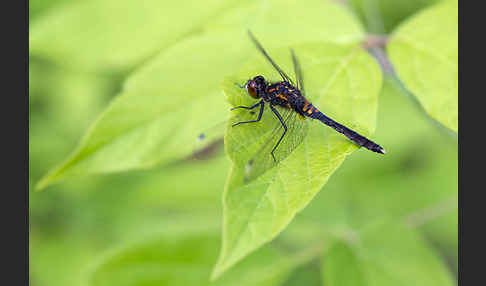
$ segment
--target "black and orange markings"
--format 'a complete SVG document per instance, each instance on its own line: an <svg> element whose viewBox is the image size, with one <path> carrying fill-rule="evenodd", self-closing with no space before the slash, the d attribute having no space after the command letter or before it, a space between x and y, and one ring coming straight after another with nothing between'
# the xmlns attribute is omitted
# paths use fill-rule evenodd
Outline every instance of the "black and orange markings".
<svg viewBox="0 0 486 286"><path fill-rule="evenodd" d="M257 103L251 107L243 106L238 106L231 109L253 109L260 106L260 110L256 120L246 121L235 123L234 126L246 123L252 123L260 121L264 110L265 103L268 103L271 110L276 116L282 124L284 131L277 143L273 148L271 152L274 161L276 161L274 153L287 132L287 127L285 122L275 106L278 106L295 111L302 118L308 117L318 120L344 135L357 144L377 153L386 154L385 150L379 145L354 131L326 116L321 112L309 101L304 96L304 88L302 75L299 63L292 49L291 52L297 84L295 84L275 62L270 57L249 30L249 36L259 50L282 77L282 81L275 83L268 83L263 76L259 75L247 81L244 87L249 95L256 99L262 99Z"/></svg>

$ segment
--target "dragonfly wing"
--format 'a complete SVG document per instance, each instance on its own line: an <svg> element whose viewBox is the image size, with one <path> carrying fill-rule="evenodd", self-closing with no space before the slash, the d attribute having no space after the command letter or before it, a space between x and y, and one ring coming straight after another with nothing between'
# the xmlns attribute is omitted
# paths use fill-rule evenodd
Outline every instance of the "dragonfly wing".
<svg viewBox="0 0 486 286"><path fill-rule="evenodd" d="M295 76L296 77L297 85L297 89L299 89L302 95L305 95L305 93L303 81L303 73L301 68L300 63L297 58L293 49L290 49L293 63Z"/></svg>
<svg viewBox="0 0 486 286"><path fill-rule="evenodd" d="M237 166L245 170L245 175L244 180L247 182L254 180L283 161L301 143L307 132L307 122L299 118L297 113L290 109L284 108L277 106L276 108L287 126L287 132L275 151L275 161L271 153L272 150L282 135L284 131L282 124L270 110L269 106L266 106L261 122L248 124L234 127L239 129L232 130L232 136L236 136L227 141L237 145L228 146L233 159Z"/></svg>
<svg viewBox="0 0 486 286"><path fill-rule="evenodd" d="M248 33L251 39L257 48L265 57L271 65L275 68L282 78L283 80L288 82L294 85L293 81L292 80L272 59L268 54L263 47L255 37L249 29Z"/></svg>
<svg viewBox="0 0 486 286"><path fill-rule="evenodd" d="M217 153L223 156L223 152L216 152L222 150L221 145L225 133L229 136L225 139L227 146L227 150L234 163L240 168L244 169L245 175L243 179L247 183L256 179L279 164L297 148L302 142L308 131L307 120L302 120L295 111L285 108L277 106L275 107L281 116L287 128L287 132L274 153L275 161L271 154L272 150L282 135L284 131L282 124L266 105L261 121L257 122L238 125L233 127L232 125L237 122L254 120L258 117L257 112L253 111L243 110L235 111L233 116L228 120L222 121L217 123L195 136L195 146L192 158L197 159L205 159L208 157L218 156L214 154Z"/></svg>

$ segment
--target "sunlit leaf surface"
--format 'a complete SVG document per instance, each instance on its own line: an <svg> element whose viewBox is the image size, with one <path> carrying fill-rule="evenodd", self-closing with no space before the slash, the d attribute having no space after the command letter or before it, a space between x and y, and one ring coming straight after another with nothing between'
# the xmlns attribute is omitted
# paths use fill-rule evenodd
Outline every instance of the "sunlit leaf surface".
<svg viewBox="0 0 486 286"><path fill-rule="evenodd" d="M287 226L297 212L304 208L348 155L359 147L321 122L308 120L307 125L308 131L304 133L290 133L287 140L299 140L294 137L302 136L301 142L295 150L290 150L283 161L275 167L266 169L258 169L263 172L256 178L248 182L244 177L248 171L241 158L257 151L254 128L266 128L272 126L266 122L243 126L229 127L225 140L226 151L234 162L224 195L223 245L220 258L213 274L217 276L240 259L266 242L270 241ZM374 132L378 96L382 81L380 69L371 57L357 45L341 45L320 43L296 46L295 50L304 71L305 85L308 99L325 114L367 136ZM278 74L260 57L246 69L225 81L225 91L232 105L239 105L252 99L243 90L231 84L237 78L244 80L253 75L261 74L276 81ZM290 71L290 55L288 49L271 53L284 70ZM262 116L270 120L278 120L267 109ZM382 160L381 155L376 155L378 160Z"/></svg>
<svg viewBox="0 0 486 286"><path fill-rule="evenodd" d="M241 23L234 27L229 24L224 30L218 22L227 18L223 17L207 25L208 33L189 38L169 48L147 63L128 78L121 93L110 105L86 134L79 147L59 168L55 169L40 182L39 189L54 181L64 178L97 173L115 172L133 169L148 168L183 158L192 154L195 150L195 142L201 132L228 118L229 106L222 95L221 82L225 76L233 73L257 52L247 36L247 30L241 28ZM262 5L279 3L275 9L241 15L237 19L254 23L250 27L256 27L253 31L259 38L265 39L265 46L285 46L311 40L329 40L331 34L338 41L361 39L362 35L360 27L351 16L338 6L320 1L312 1L305 5L301 5L296 1L257 1L244 7L255 10ZM300 18L310 7L314 7L315 13L327 13L332 10L335 23L331 23L326 17L316 18ZM284 21L296 21L292 28L295 33L283 35L279 25ZM229 10L228 15L233 19L233 14L240 10ZM266 26L253 26L264 20ZM336 23L341 23L338 29L334 29Z"/></svg>
<svg viewBox="0 0 486 286"><path fill-rule="evenodd" d="M200 5L200 1L190 0L171 1L149 0L140 1L134 0L89 0L68 2L53 8L33 20L29 33L29 50L30 54L42 57L73 69L92 71L125 71L133 69L160 52L189 37L199 34L207 29L212 30L233 30L237 34L247 28L265 30L278 39L284 37L282 41L287 42L289 38L302 39L302 33L308 38L325 39L335 41L344 41L355 40L362 36L359 24L352 20L352 16L342 8L324 1L312 0L303 5L298 1L254 0L256 1L214 0L204 1L204 5ZM203 57L204 53L196 49L189 51Z"/></svg>
<svg viewBox="0 0 486 286"><path fill-rule="evenodd" d="M389 56L400 78L406 86L420 102L427 113L440 123L453 131L458 132L458 7L457 1L453 0L436 5L421 12L398 27L391 37L388 47Z"/></svg>
<svg viewBox="0 0 486 286"><path fill-rule="evenodd" d="M235 1L213 0L205 1L205 5L197 5L198 9L190 9L200 1L191 0L171 1L147 0L142 1L132 0L89 0L87 1L74 1L51 9L45 14L33 20L29 34L29 53L35 55L49 59L61 65L80 70L95 71L125 71L133 68L161 50L172 45L181 39L197 32L200 26L234 5Z"/></svg>

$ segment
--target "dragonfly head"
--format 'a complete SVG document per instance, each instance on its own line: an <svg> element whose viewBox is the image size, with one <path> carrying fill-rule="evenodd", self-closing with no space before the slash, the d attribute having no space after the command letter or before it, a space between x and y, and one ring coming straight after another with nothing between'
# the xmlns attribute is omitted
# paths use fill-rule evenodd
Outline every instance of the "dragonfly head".
<svg viewBox="0 0 486 286"><path fill-rule="evenodd" d="M264 78L265 77L258 75L260 76L257 76L252 79L248 80L246 84L245 83L245 87L247 91L250 96L256 99L261 97L262 91L263 93L265 89L267 84Z"/></svg>

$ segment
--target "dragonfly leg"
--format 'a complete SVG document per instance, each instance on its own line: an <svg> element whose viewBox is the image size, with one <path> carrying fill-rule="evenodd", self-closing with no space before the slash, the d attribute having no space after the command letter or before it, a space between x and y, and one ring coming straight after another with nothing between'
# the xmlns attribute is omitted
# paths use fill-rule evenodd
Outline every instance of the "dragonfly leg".
<svg viewBox="0 0 486 286"><path fill-rule="evenodd" d="M277 143L272 150L271 153L272 156L274 161L276 162L276 159L274 155L274 152L284 137L287 131L287 127L284 122L277 110L271 104L270 107L272 111L277 117L280 121L284 129L284 131Z"/></svg>
<svg viewBox="0 0 486 286"><path fill-rule="evenodd" d="M256 120L248 121L239 122L232 125L233 127L240 124L247 123L252 123L260 121L263 113L264 107L264 102L263 100L258 103L250 107L240 106L234 108L239 108L252 109L260 105L260 110L258 116Z"/></svg>
<svg viewBox="0 0 486 286"><path fill-rule="evenodd" d="M255 108L261 104L262 104L263 100L259 102L254 105L249 107L245 106L237 106L230 109L230 110L234 110L237 109L242 108L250 110Z"/></svg>

